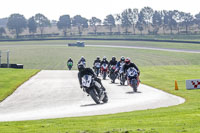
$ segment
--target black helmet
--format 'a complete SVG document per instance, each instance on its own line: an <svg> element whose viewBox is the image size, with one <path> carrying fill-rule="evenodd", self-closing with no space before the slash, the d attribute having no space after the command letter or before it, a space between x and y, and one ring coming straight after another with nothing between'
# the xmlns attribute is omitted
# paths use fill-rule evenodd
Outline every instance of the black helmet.
<svg viewBox="0 0 200 133"><path fill-rule="evenodd" d="M78 70L81 71L86 67L81 63L79 64L78 65Z"/></svg>
<svg viewBox="0 0 200 133"><path fill-rule="evenodd" d="M101 57L97 56L97 60L100 60L100 58Z"/></svg>
<svg viewBox="0 0 200 133"><path fill-rule="evenodd" d="M125 59L123 55L120 60L121 61L125 61Z"/></svg>

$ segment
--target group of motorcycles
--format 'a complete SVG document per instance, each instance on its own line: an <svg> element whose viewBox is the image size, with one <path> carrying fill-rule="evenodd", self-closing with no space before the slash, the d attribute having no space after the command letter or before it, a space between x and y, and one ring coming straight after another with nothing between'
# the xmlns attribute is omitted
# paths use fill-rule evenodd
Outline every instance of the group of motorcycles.
<svg viewBox="0 0 200 133"><path fill-rule="evenodd" d="M115 83L115 80L118 79L120 80L120 84L124 86L127 79L127 84L132 87L134 92L136 92L140 82L139 77L139 73L136 69L132 67L128 69L126 73L123 70L123 64L118 68L114 65L110 65L110 67L107 66L109 65L105 63L101 65L100 63L95 63L94 68L93 66L94 71L97 76L101 75L103 80L105 80L107 76L110 78L112 83ZM93 100L94 100L96 104L100 104L101 102L106 103L108 102L108 98L107 94L104 90L98 89L103 87L96 81L93 79L95 78L90 75L84 75L82 78L82 83L83 91L86 92L87 92L88 96L90 95Z"/></svg>
<svg viewBox="0 0 200 133"><path fill-rule="evenodd" d="M120 84L123 85L125 85L126 80L127 82L127 84L132 87L134 92L137 92L137 88L138 88L140 82L139 77L139 73L134 67L130 67L127 71L128 72L124 72L123 68L125 64L126 63L121 63L119 68L116 67L116 65L110 65L108 68L108 64L104 63L105 64L100 65L100 63L95 63L94 66L94 70L97 76L100 74L101 74L103 80L105 80L107 76L110 78L112 83L115 83L115 80L118 79L120 80Z"/></svg>

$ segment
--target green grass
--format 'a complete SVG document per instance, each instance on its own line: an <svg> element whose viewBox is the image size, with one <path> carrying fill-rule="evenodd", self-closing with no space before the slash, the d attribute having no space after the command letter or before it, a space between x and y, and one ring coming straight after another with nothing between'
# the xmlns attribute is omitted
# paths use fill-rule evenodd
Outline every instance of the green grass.
<svg viewBox="0 0 200 133"><path fill-rule="evenodd" d="M67 61L70 56L74 61L74 65L73 69L77 69L76 65L78 61L82 55L86 58L87 62L87 66L91 67L96 56L102 57L106 55L109 61L113 55L117 57L118 61L121 56L130 57L136 64L140 66L169 65L200 65L200 54L184 53L168 52L164 51L150 50L143 50L126 48L122 49L118 48L112 48L90 47L86 47L82 48L78 47L69 47L61 45L38 45L34 44L20 45L12 45L6 44L8 45L0 47L1 50L5 50L10 49L10 63L14 63L23 64L25 69L50 69L54 70L57 69L62 70L67 69L66 64ZM4 52L4 56L2 56L2 62L6 62L6 57ZM46 42L39 42L44 44ZM108 44L114 44L113 42ZM98 44L99 42L94 43ZM103 42L100 43L103 44Z"/></svg>
<svg viewBox="0 0 200 133"><path fill-rule="evenodd" d="M199 101L200 94L200 90L185 90L185 80L188 79L198 78L200 74L200 66L190 65L192 66L161 66L145 67L141 67L141 77L142 83L147 84L152 86L166 91L186 98L186 102L183 104L175 106L163 108L132 112L115 114L111 115L94 116L88 117L67 118L57 119L42 120L32 121L10 122L0 122L0 132L16 132L23 133L29 132L38 133L42 132L51 133L101 133L103 132L112 133L173 133L187 132L188 133L200 133L200 99ZM177 91L174 90L174 80L178 81L179 90Z"/></svg>
<svg viewBox="0 0 200 133"><path fill-rule="evenodd" d="M8 96L13 93L14 90L20 85L27 80L33 75L35 74L40 70L31 70L25 69L27 70L13 69L8 69L0 68L0 102L6 98Z"/></svg>

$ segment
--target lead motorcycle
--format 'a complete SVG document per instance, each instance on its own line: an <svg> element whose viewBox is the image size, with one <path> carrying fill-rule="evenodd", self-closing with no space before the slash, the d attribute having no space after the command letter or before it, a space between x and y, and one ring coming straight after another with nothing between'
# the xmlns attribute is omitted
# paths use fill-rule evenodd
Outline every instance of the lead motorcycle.
<svg viewBox="0 0 200 133"><path fill-rule="evenodd" d="M127 79L128 85L132 87L134 92L137 92L137 88L138 88L140 82L139 77L139 73L134 67L130 67L127 71Z"/></svg>
<svg viewBox="0 0 200 133"><path fill-rule="evenodd" d="M100 65L101 63L100 62L96 62L94 65L94 70L97 76L99 75L100 71Z"/></svg>
<svg viewBox="0 0 200 133"><path fill-rule="evenodd" d="M98 89L101 88L101 85L96 81L94 79L91 75L85 75L82 77L82 81L83 91L88 93L92 98L95 102L96 104L100 104L102 100L103 103L107 103L108 101L108 97L106 92L102 90Z"/></svg>

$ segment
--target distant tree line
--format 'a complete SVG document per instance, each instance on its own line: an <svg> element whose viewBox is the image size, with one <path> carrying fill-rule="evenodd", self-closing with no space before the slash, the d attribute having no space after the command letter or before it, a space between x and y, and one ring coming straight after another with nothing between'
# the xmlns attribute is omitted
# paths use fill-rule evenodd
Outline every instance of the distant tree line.
<svg viewBox="0 0 200 133"><path fill-rule="evenodd" d="M39 13L32 17L27 20L23 15L19 14L12 14L6 19L1 19L5 23L6 21L6 26L10 33L14 34L18 38L21 33L26 29L28 29L30 35L34 35L38 30L43 37L44 32L44 28L49 27L53 24L57 26L58 29L62 31L64 36L67 36L68 31L71 31L72 26L78 28L78 35L82 35L84 29L92 28L94 36L98 34L98 28L102 26L106 27L108 29L110 36L113 32L113 28L117 28L120 35L122 33L126 35L131 34L135 35L137 30L141 35L145 30L149 34L166 34L166 31L170 31L170 34L191 34L191 32L195 30L195 31L200 29L200 13L193 16L189 13L182 12L177 10L170 11L164 10L160 11L154 10L150 7L143 7L140 11L136 8L132 9L126 9L122 12L118 14L113 15L111 14L107 15L103 21L97 17L93 17L90 19L85 18L80 15L77 15L71 18L70 15L61 15L58 21L51 21L44 15ZM0 20L0 38L6 33L5 27L3 27ZM160 29L162 32L159 33Z"/></svg>

